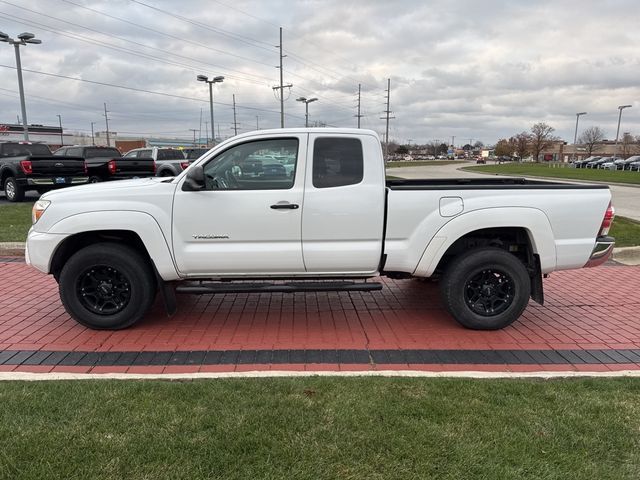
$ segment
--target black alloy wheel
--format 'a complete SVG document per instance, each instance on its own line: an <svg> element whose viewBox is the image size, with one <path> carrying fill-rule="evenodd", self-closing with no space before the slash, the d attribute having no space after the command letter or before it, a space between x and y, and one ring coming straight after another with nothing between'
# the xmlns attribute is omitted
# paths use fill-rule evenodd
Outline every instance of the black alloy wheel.
<svg viewBox="0 0 640 480"><path fill-rule="evenodd" d="M478 315L487 316L497 315L507 310L514 300L514 280L509 275L502 271L490 268L488 269L483 269L467 281L464 288L464 295L465 301L471 310Z"/></svg>
<svg viewBox="0 0 640 480"><path fill-rule="evenodd" d="M123 273L112 267L105 265L96 265L88 269L78 277L76 285L76 293L82 305L90 311L99 315L113 315L123 310L128 304L131 298L131 282Z"/></svg>

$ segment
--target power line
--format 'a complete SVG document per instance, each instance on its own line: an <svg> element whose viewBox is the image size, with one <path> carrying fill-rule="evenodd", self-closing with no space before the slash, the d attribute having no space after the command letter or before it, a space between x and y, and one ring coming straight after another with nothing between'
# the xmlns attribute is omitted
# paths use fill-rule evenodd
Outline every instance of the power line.
<svg viewBox="0 0 640 480"><path fill-rule="evenodd" d="M87 83L121 89L173 98L201 102L207 102L209 101L200 98L155 91L111 83L85 79L47 72L44 72L23 68L22 71L51 77L67 79ZM241 106L243 109L273 113L279 113L276 111L254 107ZM8 65L0 64L0 68L16 69L16 67ZM215 104L223 106L231 106L231 104L220 102L214 102ZM294 116L297 118L305 118L300 116Z"/></svg>
<svg viewBox="0 0 640 480"><path fill-rule="evenodd" d="M207 49L214 52L253 62L259 64L267 66L271 66L271 65L258 60L231 53L230 52L214 48L202 43L193 41L182 37L180 37L161 31L118 17L109 14L74 2L70 0L60 0L66 3L71 4L75 6L104 16L121 22L129 24L138 28L153 32L160 35Z"/></svg>
<svg viewBox="0 0 640 480"><path fill-rule="evenodd" d="M0 17L15 21L22 24L39 28L52 33L117 51L171 65L191 69L195 72L201 69L201 67L169 60L142 52L119 46L107 44L99 40L90 38L70 31L60 29L32 20L23 18L5 13L0 13ZM115 38L122 41L160 52L166 55L170 55L187 59L199 63L208 67L212 67L230 71L239 72L238 70L230 69L221 65L211 64L189 57L146 45L85 27L79 26L103 35ZM257 75L241 72L242 74L262 80L260 81L235 75L227 74L228 78L264 86L268 79ZM51 17L59 21L76 25L76 24L55 18Z"/></svg>

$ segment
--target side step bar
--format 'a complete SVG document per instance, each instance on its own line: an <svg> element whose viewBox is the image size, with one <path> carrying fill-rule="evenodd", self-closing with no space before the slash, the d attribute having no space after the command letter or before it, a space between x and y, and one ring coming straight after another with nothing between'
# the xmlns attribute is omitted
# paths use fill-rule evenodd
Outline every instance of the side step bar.
<svg viewBox="0 0 640 480"><path fill-rule="evenodd" d="M275 283L254 283L212 282L201 282L189 284L181 284L175 287L176 293L195 294L215 294L238 293L278 293L313 292L336 291L375 291L383 289L383 284L376 282L361 282L333 281L331 282L297 282Z"/></svg>

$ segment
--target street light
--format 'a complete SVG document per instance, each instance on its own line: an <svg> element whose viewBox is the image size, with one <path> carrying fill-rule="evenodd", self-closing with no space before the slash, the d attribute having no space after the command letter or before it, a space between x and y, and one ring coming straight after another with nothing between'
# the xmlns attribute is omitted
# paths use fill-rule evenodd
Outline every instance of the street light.
<svg viewBox="0 0 640 480"><path fill-rule="evenodd" d="M305 105L305 127L308 127L308 104L318 100L318 98L312 98L308 99L305 97L300 97L296 99L296 101L303 102Z"/></svg>
<svg viewBox="0 0 640 480"><path fill-rule="evenodd" d="M614 157L615 157L617 153L617 149L619 133L620 128L622 111L623 109L632 107L632 105L621 105L623 106L618 106L619 111L619 115L617 128L615 144L614 151Z"/></svg>
<svg viewBox="0 0 640 480"><path fill-rule="evenodd" d="M576 123L574 137L574 148L573 159L575 162L576 154L576 148L575 146L577 141L577 137L578 125L579 117L588 113L586 112L578 112L580 113L576 113Z"/></svg>
<svg viewBox="0 0 640 480"><path fill-rule="evenodd" d="M61 147L62 147L64 143L63 138L62 122L60 114L55 115L58 117L59 121L60 131L60 135Z"/></svg>
<svg viewBox="0 0 640 480"><path fill-rule="evenodd" d="M0 32L0 42L4 42L14 46L16 59L16 66L18 77L18 81L21 104L22 115L24 136L24 141L29 141L28 132L28 125L27 121L25 100L20 57L19 48L20 45L33 44L39 44L43 41L36 39L34 34L27 32L22 33L17 36L18 40L12 39L7 33Z"/></svg>
<svg viewBox="0 0 640 480"><path fill-rule="evenodd" d="M224 81L224 76L217 76L211 79L210 79L205 75L197 75L197 81L207 82L209 86L210 100L210 111L212 140L215 145L215 134L214 121L213 98L213 92L212 85L215 83L220 83Z"/></svg>

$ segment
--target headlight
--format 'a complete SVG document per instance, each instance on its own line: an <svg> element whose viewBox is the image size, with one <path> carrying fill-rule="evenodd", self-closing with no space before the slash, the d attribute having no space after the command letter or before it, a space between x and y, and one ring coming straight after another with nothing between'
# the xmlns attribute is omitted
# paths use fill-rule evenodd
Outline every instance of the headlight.
<svg viewBox="0 0 640 480"><path fill-rule="evenodd" d="M40 218L48 207L52 201L44 200L39 200L34 203L32 210L32 224L35 224Z"/></svg>

